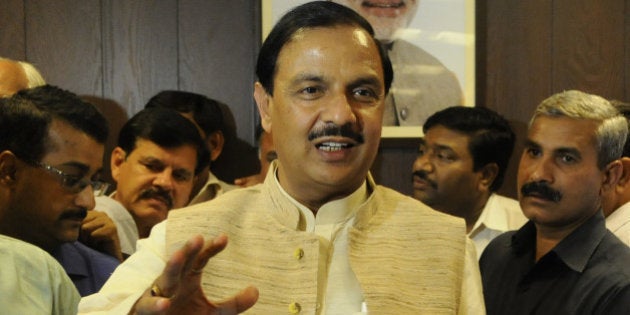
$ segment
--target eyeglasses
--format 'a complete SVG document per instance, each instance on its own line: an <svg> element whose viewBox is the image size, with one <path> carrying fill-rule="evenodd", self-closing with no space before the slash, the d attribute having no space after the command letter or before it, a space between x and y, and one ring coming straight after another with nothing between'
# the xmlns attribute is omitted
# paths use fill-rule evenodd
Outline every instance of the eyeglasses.
<svg viewBox="0 0 630 315"><path fill-rule="evenodd" d="M85 178L74 175L70 175L55 167L44 163L38 162L33 163L33 165L42 169L55 176L59 179L60 183L68 192L76 194L84 190L88 185L91 186L95 196L100 196L104 194L109 186L109 184L105 182L99 181L94 181L90 179Z"/></svg>

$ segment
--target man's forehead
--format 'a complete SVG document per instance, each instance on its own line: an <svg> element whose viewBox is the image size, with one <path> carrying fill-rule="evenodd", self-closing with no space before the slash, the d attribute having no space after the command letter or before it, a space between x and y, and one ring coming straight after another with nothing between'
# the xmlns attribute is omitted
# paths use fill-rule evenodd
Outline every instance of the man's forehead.
<svg viewBox="0 0 630 315"><path fill-rule="evenodd" d="M328 76L330 70L328 66L333 61L339 67L343 67L343 63L347 63L348 67L341 68L346 69L352 65L352 74L361 77L365 77L364 80L375 80L380 83L384 78L381 60L377 45L367 32L355 26L342 25L333 27L321 27L304 29L297 33L283 46L278 55L274 80L279 73L283 73L286 79L291 81L286 84L293 84L306 81L324 81L336 78ZM335 27L339 30L343 29L351 34L346 40L340 41L339 37L329 39L331 32L336 32ZM358 68L363 70L357 72Z"/></svg>
<svg viewBox="0 0 630 315"><path fill-rule="evenodd" d="M164 147L150 140L142 138L137 138L136 145L132 152L127 154L135 156L138 160L148 162L155 162L165 164L172 164L178 168L189 168L189 166L195 167L197 157L196 153L197 149L194 145L186 143L172 147ZM190 154L186 153L190 148Z"/></svg>
<svg viewBox="0 0 630 315"><path fill-rule="evenodd" d="M458 130L452 129L442 125L437 125L427 130L424 136L425 142L430 142L436 144L443 144L445 145L449 143L463 143L467 144L470 140L470 135L467 134Z"/></svg>
<svg viewBox="0 0 630 315"><path fill-rule="evenodd" d="M529 129L527 135L525 142L527 146L534 146L543 149L564 152L572 151L577 152L596 151L596 130L599 122L588 119L579 119L563 116L540 116L535 119Z"/></svg>

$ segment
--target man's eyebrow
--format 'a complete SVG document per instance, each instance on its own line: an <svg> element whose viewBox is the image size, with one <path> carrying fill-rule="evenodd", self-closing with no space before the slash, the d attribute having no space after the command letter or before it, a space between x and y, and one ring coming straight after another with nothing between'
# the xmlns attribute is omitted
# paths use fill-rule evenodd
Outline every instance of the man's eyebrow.
<svg viewBox="0 0 630 315"><path fill-rule="evenodd" d="M87 173L90 169L91 168L87 165L83 163L75 161L71 161L61 164L62 166L75 168L79 170L82 173Z"/></svg>
<svg viewBox="0 0 630 315"><path fill-rule="evenodd" d="M307 73L300 73L290 80L290 84L293 85L298 84L305 81L324 82L324 78L320 75L313 74Z"/></svg>
<svg viewBox="0 0 630 315"><path fill-rule="evenodd" d="M578 149L571 147L563 147L559 148L554 150L554 151L561 154L568 154L573 155L576 157L581 158L582 154L581 153Z"/></svg>
<svg viewBox="0 0 630 315"><path fill-rule="evenodd" d="M540 146L539 144L530 139L525 139L523 143L524 146L527 147L534 147L539 148Z"/></svg>
<svg viewBox="0 0 630 315"><path fill-rule="evenodd" d="M368 77L360 78L352 82L349 86L354 87L364 85L373 85L378 87L381 88L382 84L378 77L373 77L372 76Z"/></svg>

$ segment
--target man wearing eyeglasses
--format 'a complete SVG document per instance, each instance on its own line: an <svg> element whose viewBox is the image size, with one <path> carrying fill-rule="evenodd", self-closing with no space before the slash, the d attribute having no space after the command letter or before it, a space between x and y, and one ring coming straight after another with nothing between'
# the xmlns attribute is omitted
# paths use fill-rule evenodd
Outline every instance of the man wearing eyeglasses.
<svg viewBox="0 0 630 315"><path fill-rule="evenodd" d="M77 242L82 222L88 211L94 207L94 187L102 168L103 153L108 131L106 120L95 107L82 101L74 94L49 85L24 90L2 101L0 115L0 233L35 245L50 253L62 265L82 296L88 295L98 290L120 262L114 258L89 248ZM30 286L18 286L24 290Z"/></svg>

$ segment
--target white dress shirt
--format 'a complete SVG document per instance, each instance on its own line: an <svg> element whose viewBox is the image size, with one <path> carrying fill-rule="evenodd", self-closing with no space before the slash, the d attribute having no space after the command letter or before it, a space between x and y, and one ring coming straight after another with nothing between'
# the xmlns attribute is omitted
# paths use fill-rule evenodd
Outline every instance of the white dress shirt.
<svg viewBox="0 0 630 315"><path fill-rule="evenodd" d="M621 240L621 241L630 246L630 202L623 205L617 209L606 218L606 227Z"/></svg>
<svg viewBox="0 0 630 315"><path fill-rule="evenodd" d="M519 201L493 193L488 200L481 213L468 235L473 241L475 245L478 259L480 258L485 248L494 238L503 233L512 230L516 230L523 226L528 221L522 212Z"/></svg>

